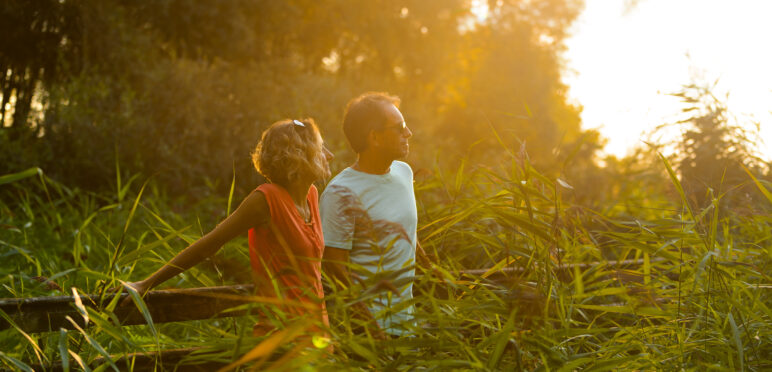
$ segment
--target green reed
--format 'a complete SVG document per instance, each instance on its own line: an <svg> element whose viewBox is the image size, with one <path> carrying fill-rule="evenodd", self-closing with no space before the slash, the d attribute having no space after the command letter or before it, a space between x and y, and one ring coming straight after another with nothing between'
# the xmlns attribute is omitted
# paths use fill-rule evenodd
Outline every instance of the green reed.
<svg viewBox="0 0 772 372"><path fill-rule="evenodd" d="M600 212L575 204L571 184L539 174L523 157L513 156L509 165L497 169L462 166L451 172L438 166L416 183L420 221L419 236L426 251L439 259L436 269L416 277L414 305L417 309L414 337L379 341L368 334L355 333L360 321L343 311L359 293L367 293L373 283L329 294L333 354L324 353L325 342L309 347L299 341L308 324L290 323L282 332L258 339L250 335L255 318L247 317L160 324L153 324L142 300L133 293L133 302L148 318L148 325L120 327L112 314L116 302L81 307L81 316L88 317L90 328L28 335L15 328L0 332L0 364L10 369L27 369L34 365L60 365L72 369L131 369L131 365L116 365L109 357L127 353L199 346L209 352L190 355L189 360L228 362L233 369L330 370L372 368L380 370L432 369L515 370L763 370L772 367L772 319L769 268L772 245L772 217L768 214L741 215L719 210L721 195L714 196L712 205L700 210L691 210L679 181L666 159L661 159L678 197L663 209L659 202L655 213L645 205L623 214L613 208ZM0 177L0 297L31 297L96 292L144 277L212 227L230 208L234 193L180 208L182 204L163 194L150 181L141 185L139 177L116 178L115 194L107 195L69 189L35 170ZM249 277L245 238L235 240L213 258L170 281L168 287L201 287L246 282ZM644 263L636 267L593 266L580 268L574 264L638 259ZM749 180L769 197L770 186L749 173ZM461 269L492 268L481 275L460 275ZM273 307L256 302L245 307Z"/></svg>

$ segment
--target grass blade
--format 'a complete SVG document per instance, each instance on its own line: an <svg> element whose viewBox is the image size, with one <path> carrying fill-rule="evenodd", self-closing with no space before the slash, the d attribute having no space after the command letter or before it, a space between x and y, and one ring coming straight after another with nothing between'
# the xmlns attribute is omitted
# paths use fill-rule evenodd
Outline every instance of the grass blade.
<svg viewBox="0 0 772 372"><path fill-rule="evenodd" d="M87 341L99 354L103 356L108 363L112 366L115 371L120 371L116 365L107 351L92 337L86 332L70 317L66 316L65 318L85 337Z"/></svg>
<svg viewBox="0 0 772 372"><path fill-rule="evenodd" d="M7 355L1 351L0 352L0 359L6 360L9 362L19 370L27 372L35 372L30 366L14 358Z"/></svg>
<svg viewBox="0 0 772 372"><path fill-rule="evenodd" d="M60 335L58 345L58 350L60 355L62 368L63 372L69 372L69 358L68 354L67 341L68 337L66 329L60 329Z"/></svg>
<svg viewBox="0 0 772 372"><path fill-rule="evenodd" d="M83 371L87 372L91 372L91 370L85 362L84 364L84 362L80 356L71 350L68 350L68 354L75 360Z"/></svg>
<svg viewBox="0 0 772 372"><path fill-rule="evenodd" d="M41 175L44 173L40 168L34 167L23 171L6 175L0 176L0 185L6 184L14 182L37 175Z"/></svg>
<svg viewBox="0 0 772 372"><path fill-rule="evenodd" d="M45 355L36 341L20 328L4 311L0 309L0 316L4 319L32 345L36 356L40 364L43 364L43 360L47 360Z"/></svg>
<svg viewBox="0 0 772 372"><path fill-rule="evenodd" d="M158 334L153 322L152 317L146 305L138 292L134 288L130 286L124 281L119 281L122 285L127 291L131 297L133 301L145 319L151 330L153 334L156 339L156 343L158 343Z"/></svg>
<svg viewBox="0 0 772 372"><path fill-rule="evenodd" d="M762 193L767 199L771 204L772 202L772 193L765 188L762 184L745 165L741 163L741 165L746 172L751 178Z"/></svg>
<svg viewBox="0 0 772 372"><path fill-rule="evenodd" d="M506 347L509 342L510 342L511 334L514 329L515 323L515 317L516 311L513 310L504 327L492 337L496 337L497 339L494 350L491 355L490 359L488 360L487 367L491 369L498 369Z"/></svg>
<svg viewBox="0 0 772 372"><path fill-rule="evenodd" d="M672 182L676 188L684 206L687 210L692 221L696 220L689 204L683 187L670 163L665 156L660 153L658 153L661 160L665 166L668 174Z"/></svg>
<svg viewBox="0 0 772 372"><path fill-rule="evenodd" d="M235 187L236 172L235 169L235 161L233 164L233 175L227 202L226 216L229 216L231 211L232 204Z"/></svg>
<svg viewBox="0 0 772 372"><path fill-rule="evenodd" d="M741 371L745 370L744 367L744 350L742 341L740 336L740 332L735 321L731 311L727 315L732 331L733 335L733 339L737 349L740 366Z"/></svg>
<svg viewBox="0 0 772 372"><path fill-rule="evenodd" d="M74 287L72 287L71 290L73 294L73 298L74 304L80 315L83 317L84 321L84 325L87 325L89 322L89 318L88 313L85 307L82 302L81 297L78 293L77 289Z"/></svg>
<svg viewBox="0 0 772 372"><path fill-rule="evenodd" d="M298 322L287 328L279 331L273 334L244 355L238 360L219 370L219 372L223 372L231 370L245 363L261 358L265 358L271 355L276 349L300 336L311 325L307 322ZM259 368L258 364L257 366L253 366L253 368Z"/></svg>

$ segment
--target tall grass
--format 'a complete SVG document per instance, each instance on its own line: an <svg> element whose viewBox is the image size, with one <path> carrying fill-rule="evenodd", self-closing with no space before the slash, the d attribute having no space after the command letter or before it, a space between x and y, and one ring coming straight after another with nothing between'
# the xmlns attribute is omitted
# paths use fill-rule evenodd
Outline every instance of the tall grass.
<svg viewBox="0 0 772 372"><path fill-rule="evenodd" d="M30 365L58 363L77 369L103 357L100 370L132 366L111 364L109 355L197 346L212 352L189 357L231 363L232 368L333 370L365 368L384 370L420 369L531 370L764 370L772 367L772 320L769 267L772 245L772 217L768 214L746 215L719 212L721 194L705 210L690 210L678 181L665 158L662 163L681 199L654 213L642 206L638 215L602 213L573 204L571 184L547 178L532 168L525 159L514 159L502 169L462 167L450 173L438 167L417 183L421 240L426 251L438 257L437 271L416 278L417 323L413 337L385 340L354 332L358 322L343 311L351 299L340 294L329 295L334 353L328 354L322 341L310 347L298 340L306 324L291 324L281 332L260 339L249 336L254 319L248 317L126 327L115 325L110 303L97 310L83 308L92 327L41 334L24 334L15 328L0 332L0 361L9 369L23 369ZM230 196L206 201L183 210L149 183L143 191L139 182L117 183L115 195L96 195L66 188L36 170L9 177L0 187L0 244L2 252L0 297L31 297L73 292L94 293L126 281L142 278L212 227L228 208ZM168 286L195 287L243 282L249 271L244 239L231 243L214 258L173 279ZM643 265L632 267L597 265L583 269L570 264L629 259L642 259ZM482 275L460 275L461 269L493 268ZM770 185L749 176L749 180L769 195Z"/></svg>

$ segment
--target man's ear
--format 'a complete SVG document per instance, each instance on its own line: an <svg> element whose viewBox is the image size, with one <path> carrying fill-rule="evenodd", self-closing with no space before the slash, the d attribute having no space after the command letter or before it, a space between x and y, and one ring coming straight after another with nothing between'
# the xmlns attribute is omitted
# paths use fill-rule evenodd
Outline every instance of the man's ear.
<svg viewBox="0 0 772 372"><path fill-rule="evenodd" d="M370 130L367 136L367 140L368 148L376 148L379 146L380 142L380 137L376 132L375 130Z"/></svg>

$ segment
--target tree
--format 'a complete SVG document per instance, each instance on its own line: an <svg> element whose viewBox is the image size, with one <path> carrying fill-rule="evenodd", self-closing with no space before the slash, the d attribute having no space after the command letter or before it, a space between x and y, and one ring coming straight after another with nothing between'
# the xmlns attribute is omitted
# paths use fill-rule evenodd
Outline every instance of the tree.
<svg viewBox="0 0 772 372"><path fill-rule="evenodd" d="M693 83L684 86L682 90L672 95L681 99L685 106L681 112L687 117L674 123L681 131L681 139L673 145L676 149L675 162L684 188L693 203L693 207L704 208L708 206L713 198L721 198L722 205L728 207L750 206L756 191L754 186L748 184L748 177L743 167L761 174L764 162L756 156L758 136L758 125L743 125L729 111L725 102L712 94L715 84L711 85Z"/></svg>
<svg viewBox="0 0 772 372"><path fill-rule="evenodd" d="M519 138L526 142L536 165L557 171L556 148L584 139L598 140L597 136L582 136L578 108L566 101L560 55L567 29L581 8L581 0L518 1L489 1L490 12L486 20L473 17L467 0L283 1L238 0L230 1L67 0L26 2L18 0L0 4L0 27L19 38L0 44L0 68L6 65L15 87L2 86L2 98L15 109L12 127L32 129L23 141L10 133L9 118L0 130L0 149L18 161L0 164L0 174L38 165L55 178L88 188L103 188L115 179L115 162L134 173L154 174L177 193L183 193L208 179L229 179L235 163L239 180L251 173L248 154L263 129L272 122L286 117L313 116L320 124L326 139L337 153L346 153L347 146L339 125L346 100L367 90L381 90L400 95L408 122L417 133L414 159L431 159L438 148L448 154L482 140L476 160L495 165L500 158L488 155L500 149L489 127L494 126L509 145L519 149ZM38 107L32 116L29 107Z"/></svg>
<svg viewBox="0 0 772 372"><path fill-rule="evenodd" d="M2 99L0 106L0 129L11 131L12 141L22 135L25 129L36 130L35 122L28 123L35 97L39 98L40 85L56 81L69 72L68 68L79 64L77 57L80 47L78 30L74 26L78 19L76 8L71 2L51 0L29 1L7 1L0 4L0 32L3 36L0 40L0 95Z"/></svg>

